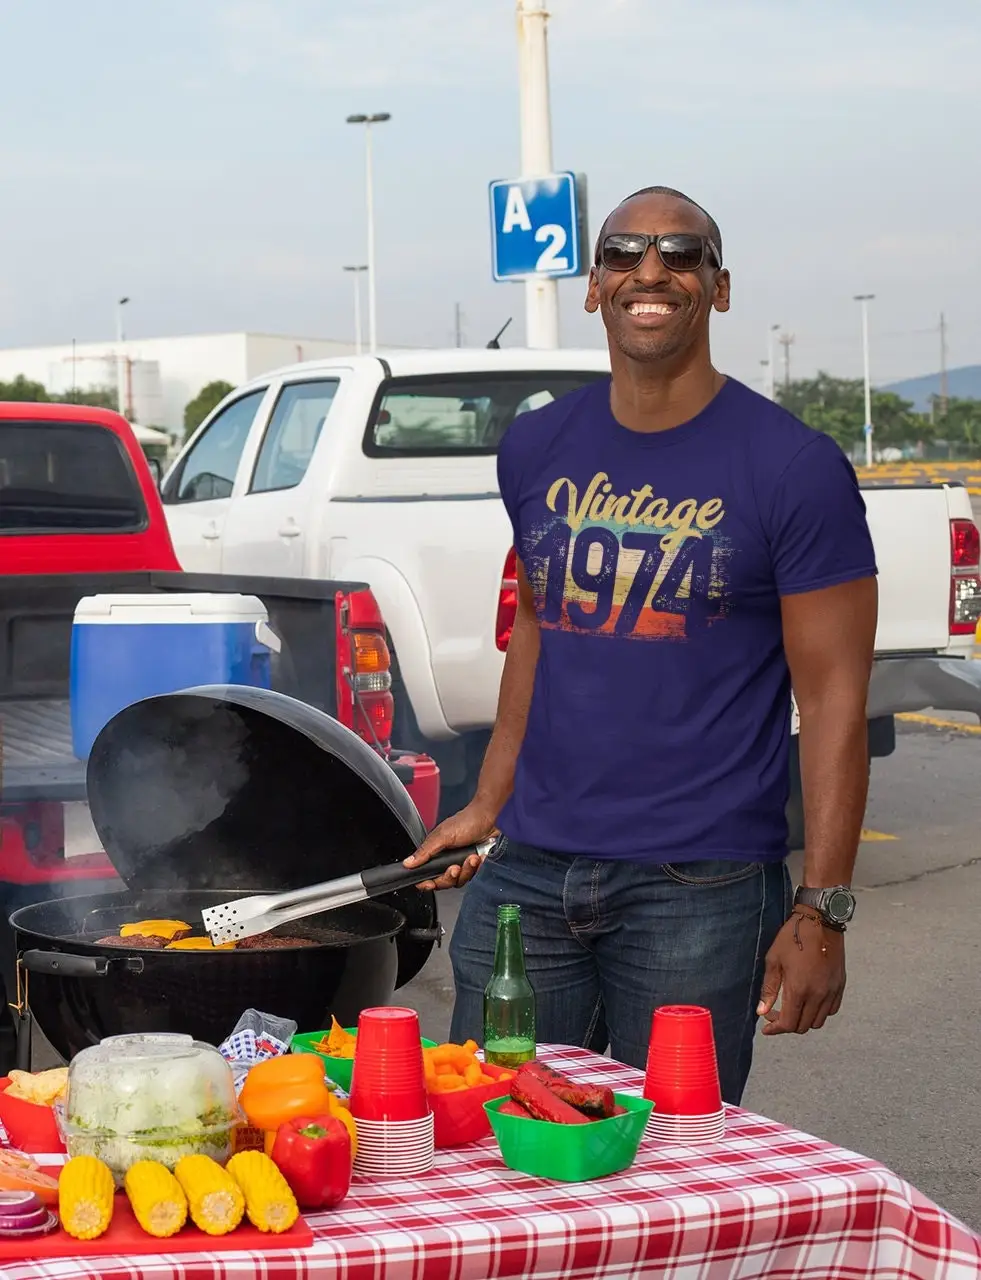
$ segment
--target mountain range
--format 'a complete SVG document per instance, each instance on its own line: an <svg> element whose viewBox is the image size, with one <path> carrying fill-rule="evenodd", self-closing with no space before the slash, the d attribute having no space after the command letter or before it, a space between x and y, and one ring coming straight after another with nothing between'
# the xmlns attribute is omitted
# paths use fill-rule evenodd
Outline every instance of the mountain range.
<svg viewBox="0 0 981 1280"><path fill-rule="evenodd" d="M895 393L912 403L917 412L929 412L932 396L940 395L940 373L935 373L907 379L884 386L880 390ZM981 364L949 370L947 377L949 397L953 399L981 399Z"/></svg>

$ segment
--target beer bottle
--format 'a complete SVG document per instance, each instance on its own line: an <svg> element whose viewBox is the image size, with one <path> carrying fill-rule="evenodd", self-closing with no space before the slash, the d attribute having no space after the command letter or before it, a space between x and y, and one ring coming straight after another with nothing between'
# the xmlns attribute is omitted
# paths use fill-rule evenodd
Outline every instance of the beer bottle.
<svg viewBox="0 0 981 1280"><path fill-rule="evenodd" d="M500 905L498 909L496 946L493 972L484 994L484 1049L486 1062L505 1068L513 1068L536 1057L535 995L526 975L520 920L520 908L516 905Z"/></svg>

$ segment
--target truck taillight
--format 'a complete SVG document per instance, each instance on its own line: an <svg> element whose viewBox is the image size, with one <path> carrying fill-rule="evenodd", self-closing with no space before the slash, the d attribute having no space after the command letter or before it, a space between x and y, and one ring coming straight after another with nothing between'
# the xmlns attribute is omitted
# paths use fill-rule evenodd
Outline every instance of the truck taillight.
<svg viewBox="0 0 981 1280"><path fill-rule="evenodd" d="M500 651L506 651L510 640L516 618L518 601L517 560L515 548L511 548L506 558L501 581L496 618L495 634L496 646Z"/></svg>
<svg viewBox="0 0 981 1280"><path fill-rule="evenodd" d="M975 523L968 519L955 519L950 521L951 549L951 576L949 629L951 635L971 635L976 632L981 615L981 535Z"/></svg>
<svg viewBox="0 0 981 1280"><path fill-rule="evenodd" d="M375 749L384 754L390 750L394 713L394 699L392 694L391 655L385 639L384 623L376 601L369 589L336 594L337 688L337 718Z"/></svg>

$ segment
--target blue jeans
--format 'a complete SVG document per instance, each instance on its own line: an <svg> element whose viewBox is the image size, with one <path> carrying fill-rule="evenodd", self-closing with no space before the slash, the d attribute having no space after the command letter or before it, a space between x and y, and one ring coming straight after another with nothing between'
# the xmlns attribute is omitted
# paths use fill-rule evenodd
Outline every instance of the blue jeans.
<svg viewBox="0 0 981 1280"><path fill-rule="evenodd" d="M660 865L565 856L510 842L503 836L465 892L449 949L457 988L450 1039L483 1041L483 991L493 967L498 904L519 904L528 976L536 994L536 1026L538 1041L582 1046L644 1069L653 1010L663 1004L699 1004L712 1010L723 1100L738 1105L749 1074L765 955L791 909L790 880L785 864L707 860Z"/></svg>

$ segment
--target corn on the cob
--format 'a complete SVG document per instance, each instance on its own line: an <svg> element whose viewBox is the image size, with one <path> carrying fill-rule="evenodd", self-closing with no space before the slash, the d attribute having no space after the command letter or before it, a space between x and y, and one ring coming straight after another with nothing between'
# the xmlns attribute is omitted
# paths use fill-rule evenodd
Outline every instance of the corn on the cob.
<svg viewBox="0 0 981 1280"><path fill-rule="evenodd" d="M94 1156L80 1155L69 1159L61 1171L58 1182L59 1210L62 1226L69 1235L80 1240L92 1240L102 1235L110 1225L113 1213L115 1188L112 1174L107 1166Z"/></svg>
<svg viewBox="0 0 981 1280"><path fill-rule="evenodd" d="M244 1192L247 1214L252 1225L264 1232L281 1233L293 1226L300 1214L294 1194L279 1168L268 1155L258 1151L243 1151L233 1156L227 1165L227 1170Z"/></svg>
<svg viewBox="0 0 981 1280"><path fill-rule="evenodd" d="M196 1227L211 1235L224 1235L235 1229L242 1220L245 1207L244 1196L236 1180L209 1157L202 1155L189 1155L179 1160L175 1169L175 1176L187 1198L190 1215Z"/></svg>
<svg viewBox="0 0 981 1280"><path fill-rule="evenodd" d="M176 1178L164 1165L145 1159L134 1164L125 1174L125 1189L137 1221L143 1230L154 1237L165 1238L173 1235L183 1227L187 1218L187 1198Z"/></svg>

